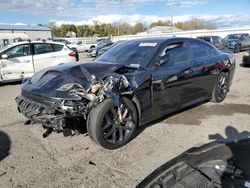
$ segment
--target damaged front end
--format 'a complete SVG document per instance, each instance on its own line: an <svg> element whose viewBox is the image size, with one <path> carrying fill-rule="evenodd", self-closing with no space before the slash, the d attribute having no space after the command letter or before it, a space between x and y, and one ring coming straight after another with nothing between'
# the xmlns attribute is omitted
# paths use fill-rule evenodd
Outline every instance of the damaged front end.
<svg viewBox="0 0 250 188"><path fill-rule="evenodd" d="M66 130L69 126L74 125L73 130L78 130L82 120L86 122L87 117L92 108L96 106L106 98L112 98L119 108L118 112L118 116L121 122L123 115L123 107L120 101L120 96L125 94L132 93L138 86L134 81L130 81L123 75L116 73L111 74L98 78L93 74L88 74L88 84L84 83L75 82L64 84L53 90L55 94L39 95L38 92L32 92L25 90L25 85L31 84L32 78L25 81L21 96L17 96L16 100L18 107L18 111L21 113L33 123L41 123L47 130L43 137L48 136L52 131L59 132ZM42 79L47 72L38 79ZM54 77L57 73L53 73ZM46 81L43 81L43 86ZM51 88L48 93L52 91ZM41 88L42 88L41 84L39 83ZM36 78L33 78L34 81ZM85 74L86 70L84 70Z"/></svg>

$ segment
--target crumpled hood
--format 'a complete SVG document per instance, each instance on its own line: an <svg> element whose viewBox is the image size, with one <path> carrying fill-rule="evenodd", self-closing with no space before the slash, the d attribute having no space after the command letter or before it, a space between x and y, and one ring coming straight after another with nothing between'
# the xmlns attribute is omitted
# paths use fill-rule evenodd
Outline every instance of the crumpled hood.
<svg viewBox="0 0 250 188"><path fill-rule="evenodd" d="M111 74L123 65L111 63L93 62L89 62L87 63L74 63L66 64L48 68L41 71L37 73L32 77L27 80L23 83L22 88L26 91L31 92L38 95L44 95L57 98L66 96L71 97L72 96L67 96L68 92L58 91L57 89L66 84L73 83L78 83L84 87L87 90L91 84L92 79L95 78L98 80L100 80Z"/></svg>

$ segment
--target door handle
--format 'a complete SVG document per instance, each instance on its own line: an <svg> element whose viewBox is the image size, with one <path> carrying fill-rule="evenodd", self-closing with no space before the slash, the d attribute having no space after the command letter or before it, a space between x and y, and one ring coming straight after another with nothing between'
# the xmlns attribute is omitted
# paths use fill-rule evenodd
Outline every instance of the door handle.
<svg viewBox="0 0 250 188"><path fill-rule="evenodd" d="M27 62L27 63L31 61L29 60L24 61Z"/></svg>
<svg viewBox="0 0 250 188"><path fill-rule="evenodd" d="M56 56L50 56L50 58L56 58Z"/></svg>

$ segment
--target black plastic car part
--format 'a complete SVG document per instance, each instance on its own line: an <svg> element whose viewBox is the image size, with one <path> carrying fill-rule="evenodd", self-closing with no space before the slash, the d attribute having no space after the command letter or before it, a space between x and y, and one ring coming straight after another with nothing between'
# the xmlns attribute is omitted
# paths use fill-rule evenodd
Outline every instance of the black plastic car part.
<svg viewBox="0 0 250 188"><path fill-rule="evenodd" d="M163 187L168 188L211 188L215 187L220 188L229 188L250 187L250 138L245 140L228 143L220 143L214 142L198 148L193 148L185 152L179 156L169 161L157 169L142 181L137 187L150 188L159 188Z"/></svg>
<svg viewBox="0 0 250 188"><path fill-rule="evenodd" d="M250 67L250 51L247 53L249 53L248 57L247 55L244 55L242 60L243 64L243 66Z"/></svg>

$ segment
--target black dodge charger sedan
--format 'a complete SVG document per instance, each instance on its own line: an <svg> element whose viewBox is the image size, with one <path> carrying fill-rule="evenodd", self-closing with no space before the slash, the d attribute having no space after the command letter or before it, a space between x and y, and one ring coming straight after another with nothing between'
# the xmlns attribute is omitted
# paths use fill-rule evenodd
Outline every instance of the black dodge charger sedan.
<svg viewBox="0 0 250 188"><path fill-rule="evenodd" d="M97 143L103 147L109 149L119 148L129 142L135 134L136 128L159 118L165 115L192 105L205 101L220 102L224 100L229 90L235 70L235 62L233 54L223 53L208 43L196 39L195 38L153 38L132 40L123 42L118 44L92 62L65 64L43 70L35 74L34 76L23 81L21 95L16 98L18 109L30 122L42 124L46 131L43 136L46 136L53 131L58 132L63 132L69 129L77 132L82 126L87 126L87 130L91 138Z"/></svg>

